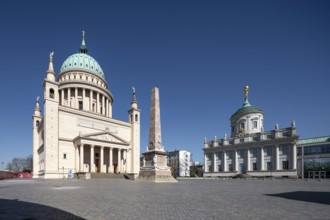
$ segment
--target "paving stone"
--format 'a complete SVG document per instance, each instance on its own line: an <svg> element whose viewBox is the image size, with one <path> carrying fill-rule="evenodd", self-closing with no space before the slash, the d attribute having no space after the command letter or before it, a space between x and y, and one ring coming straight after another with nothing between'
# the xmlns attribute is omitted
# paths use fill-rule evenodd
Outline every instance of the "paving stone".
<svg viewBox="0 0 330 220"><path fill-rule="evenodd" d="M181 180L177 183L160 183L138 182L127 180L4 180L0 181L0 219L94 219L128 219L132 220L147 219L180 219L303 219L329 219L330 191L330 181L326 180L319 181L311 180Z"/></svg>

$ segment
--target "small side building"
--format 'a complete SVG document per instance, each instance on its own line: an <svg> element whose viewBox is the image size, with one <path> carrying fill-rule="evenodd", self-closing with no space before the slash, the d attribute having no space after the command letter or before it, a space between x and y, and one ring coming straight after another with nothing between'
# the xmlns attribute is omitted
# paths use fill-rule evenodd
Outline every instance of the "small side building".
<svg viewBox="0 0 330 220"><path fill-rule="evenodd" d="M264 122L264 111L250 104L248 100L248 86L244 86L245 100L243 106L234 113L230 118L231 126L231 136L230 138L225 134L221 140L216 137L209 142L205 137L204 144L204 177L233 177L239 174L247 174L256 177L297 177L297 149L296 145L298 137L294 120L291 124L291 127L280 129L277 123L274 130L265 131L263 126Z"/></svg>
<svg viewBox="0 0 330 220"><path fill-rule="evenodd" d="M168 164L169 167L171 167L172 175L175 177L188 177L190 176L191 154L189 151L183 150L174 150L176 151L167 152Z"/></svg>

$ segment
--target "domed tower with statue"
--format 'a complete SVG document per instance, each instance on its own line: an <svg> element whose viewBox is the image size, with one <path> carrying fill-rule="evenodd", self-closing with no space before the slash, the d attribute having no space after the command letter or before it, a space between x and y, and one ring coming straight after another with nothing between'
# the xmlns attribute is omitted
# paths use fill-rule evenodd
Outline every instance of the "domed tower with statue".
<svg viewBox="0 0 330 220"><path fill-rule="evenodd" d="M263 110L251 105L248 100L248 95L249 87L245 86L243 92L244 90L244 102L243 106L239 109L232 115L230 119L231 125L231 137L239 136L243 136L246 134L260 133L263 128L263 124L264 116Z"/></svg>
<svg viewBox="0 0 330 220"><path fill-rule="evenodd" d="M245 85L244 90L244 104L230 117L231 133L230 139L225 133L223 138L219 139L215 137L211 140L204 139L204 177L233 177L237 176L268 177L297 177L297 150L296 143L298 139L295 122L292 121L291 126L280 129L277 123L274 130L264 131L264 113L261 109L251 105L248 99L249 87Z"/></svg>
<svg viewBox="0 0 330 220"><path fill-rule="evenodd" d="M33 178L68 178L72 174L80 175L86 178L98 173L122 173L131 174L134 178L138 176L140 166L139 162L140 156L140 111L137 104L135 88L133 92L130 108L128 112L128 121L123 121L112 118L112 106L114 99L103 71L99 64L88 52L85 42L85 32L83 32L81 45L78 52L68 57L63 63L58 74L56 74L53 66L54 52L50 52L49 65L43 85L44 89L43 105L44 111L42 116L39 105L39 96L37 99L33 117Z"/></svg>

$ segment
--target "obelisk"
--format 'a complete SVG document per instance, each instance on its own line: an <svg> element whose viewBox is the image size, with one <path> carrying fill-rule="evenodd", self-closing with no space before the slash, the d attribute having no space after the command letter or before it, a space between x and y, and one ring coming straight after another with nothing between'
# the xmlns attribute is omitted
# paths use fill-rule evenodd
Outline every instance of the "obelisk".
<svg viewBox="0 0 330 220"><path fill-rule="evenodd" d="M149 140L146 152L143 153L143 166L141 167L139 176L138 180L144 181L163 182L177 182L171 174L171 169L167 165L167 155L162 144L161 131L160 108L159 91L160 90L156 87L152 89L151 102L150 119L149 136Z"/></svg>
<svg viewBox="0 0 330 220"><path fill-rule="evenodd" d="M149 135L148 150L157 150L164 151L163 146L162 148L161 130L160 111L159 94L159 90L156 86L152 91L151 101L150 120Z"/></svg>

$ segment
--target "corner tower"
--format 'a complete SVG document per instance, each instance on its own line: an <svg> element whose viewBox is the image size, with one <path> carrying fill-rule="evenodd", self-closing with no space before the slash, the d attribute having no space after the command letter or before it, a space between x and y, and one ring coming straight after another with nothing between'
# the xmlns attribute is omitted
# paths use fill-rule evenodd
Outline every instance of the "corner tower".
<svg viewBox="0 0 330 220"><path fill-rule="evenodd" d="M138 108L138 104L136 98L136 92L134 87L133 86L133 91L132 98L131 107L128 112L129 116L129 121L131 124L131 138L132 154L131 164L128 166L131 168L131 172L134 173L134 179L138 176L140 168L140 114L141 110L139 109Z"/></svg>
<svg viewBox="0 0 330 220"><path fill-rule="evenodd" d="M39 161L38 150L40 146L42 143L39 139L38 131L42 118L39 105L39 97L36 98L36 103L33 116L32 115L33 127L33 150L32 148L33 156L33 178L38 178L39 176Z"/></svg>
<svg viewBox="0 0 330 220"><path fill-rule="evenodd" d="M50 56L49 67L46 73L46 78L44 81L44 116L43 120L44 130L44 137L43 135L44 143L44 162L45 160L44 167L44 178L57 178L58 168L58 130L59 132L58 125L59 120L58 115L59 99L58 84L55 80L55 72L53 66L53 57L54 53L51 51Z"/></svg>

